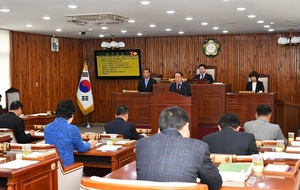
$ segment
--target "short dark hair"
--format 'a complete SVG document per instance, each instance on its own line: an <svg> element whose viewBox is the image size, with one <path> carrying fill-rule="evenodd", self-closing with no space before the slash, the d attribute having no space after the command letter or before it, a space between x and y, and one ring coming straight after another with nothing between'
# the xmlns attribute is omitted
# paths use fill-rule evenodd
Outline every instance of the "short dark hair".
<svg viewBox="0 0 300 190"><path fill-rule="evenodd" d="M160 113L159 120L159 125L160 131L164 131L166 129L170 128L174 128L179 130L183 128L184 125L188 122L189 122L189 118L186 112L181 108L177 106L173 106L175 107L170 107L165 109Z"/></svg>
<svg viewBox="0 0 300 190"><path fill-rule="evenodd" d="M143 71L148 70L149 72L150 74L151 72L149 68L144 68Z"/></svg>
<svg viewBox="0 0 300 190"><path fill-rule="evenodd" d="M271 114L272 114L272 108L269 106L265 104L260 104L256 109L257 116L267 116Z"/></svg>
<svg viewBox="0 0 300 190"><path fill-rule="evenodd" d="M74 112L75 114L76 108L74 104L73 104L72 100L66 100L59 102L56 109L56 117L61 118L69 119L69 118L73 117Z"/></svg>
<svg viewBox="0 0 300 190"><path fill-rule="evenodd" d="M259 76L258 72L254 71L253 71L249 74L249 78L253 77L253 76L257 78L258 80Z"/></svg>
<svg viewBox="0 0 300 190"><path fill-rule="evenodd" d="M116 110L116 114L117 116L122 115L128 114L129 112L129 108L125 105L121 105L117 107Z"/></svg>
<svg viewBox="0 0 300 190"><path fill-rule="evenodd" d="M2 95L0 93L0 98L2 98Z"/></svg>
<svg viewBox="0 0 300 190"><path fill-rule="evenodd" d="M219 126L220 124L221 128L224 128L228 127L237 128L239 125L240 127L240 120L237 116L236 114L232 113L227 113L223 115L219 120Z"/></svg>
<svg viewBox="0 0 300 190"><path fill-rule="evenodd" d="M208 67L204 64L200 64L198 67L198 68L203 67L206 69Z"/></svg>
<svg viewBox="0 0 300 190"><path fill-rule="evenodd" d="M183 73L179 71L177 71L176 73L175 71L174 77L176 74L180 74L181 76L182 77L183 77Z"/></svg>
<svg viewBox="0 0 300 190"><path fill-rule="evenodd" d="M23 109L23 105L20 101L16 100L16 101L11 102L10 106L10 110L18 110L19 108Z"/></svg>

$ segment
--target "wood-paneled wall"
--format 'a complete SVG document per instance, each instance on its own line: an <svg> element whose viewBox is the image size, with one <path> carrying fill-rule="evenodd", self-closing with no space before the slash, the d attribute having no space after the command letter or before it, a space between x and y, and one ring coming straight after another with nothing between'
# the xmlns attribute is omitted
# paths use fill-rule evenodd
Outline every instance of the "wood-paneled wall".
<svg viewBox="0 0 300 190"><path fill-rule="evenodd" d="M217 81L232 84L232 91L244 90L248 75L253 69L261 73L270 74L270 92L277 92L279 99L294 103L300 103L300 61L300 46L291 46L285 47L277 45L277 40L281 34L244 34L242 35L188 36L164 37L142 37L121 39L126 43L126 49L141 49L143 66L150 68L152 72L163 74L164 79L172 77L175 71L182 71L187 78L192 78L195 74L195 67L201 63L217 66ZM95 109L90 115L90 122L106 122L111 120L114 112L111 108L111 92L119 92L123 89L137 89L137 80L97 80L95 73L94 50L100 49L102 39L86 40L63 38L59 38L60 52L51 52L49 36L16 32L11 32L12 41L11 43L12 83L14 87L20 90L25 113L36 113L54 109L59 101L65 99L71 99L76 103L76 92L84 60L85 58L88 64L94 99ZM221 42L221 53L215 58L207 58L202 52L201 46L204 40L211 37L215 38ZM79 123L84 122L84 116L77 110L74 122Z"/></svg>

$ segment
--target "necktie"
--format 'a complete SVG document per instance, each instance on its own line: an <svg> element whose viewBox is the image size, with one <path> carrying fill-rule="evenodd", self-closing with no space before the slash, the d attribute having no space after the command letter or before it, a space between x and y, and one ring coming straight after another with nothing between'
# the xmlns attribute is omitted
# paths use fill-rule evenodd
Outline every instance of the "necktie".
<svg viewBox="0 0 300 190"><path fill-rule="evenodd" d="M203 79L204 78L202 73L200 76L200 79Z"/></svg>
<svg viewBox="0 0 300 190"><path fill-rule="evenodd" d="M147 78L145 81L145 86L147 89L148 80Z"/></svg>
<svg viewBox="0 0 300 190"><path fill-rule="evenodd" d="M178 84L177 87L177 92L181 91L180 90L180 84Z"/></svg>

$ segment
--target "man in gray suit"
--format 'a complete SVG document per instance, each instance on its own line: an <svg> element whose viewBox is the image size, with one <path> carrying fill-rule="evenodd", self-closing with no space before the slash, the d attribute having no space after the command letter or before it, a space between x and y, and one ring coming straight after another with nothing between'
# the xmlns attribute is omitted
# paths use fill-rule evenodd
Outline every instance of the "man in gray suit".
<svg viewBox="0 0 300 190"><path fill-rule="evenodd" d="M140 139L136 144L136 156L137 178L139 180L145 180L167 182L196 182L197 177L201 179L201 183L207 184L210 190L216 190L220 188L222 184L222 180L218 170L211 160L207 144L197 139L193 139L187 138L190 136L189 125L189 118L185 111L178 107L171 107L161 111L159 118L159 127L160 133L154 135L149 137Z"/></svg>
<svg viewBox="0 0 300 190"><path fill-rule="evenodd" d="M245 132L254 134L256 140L276 140L281 139L286 141L286 138L284 137L279 125L275 124L272 124L269 122L272 115L272 111L271 107L267 105L262 104L257 107L255 116L257 120L248 121L250 122L245 122L244 126L244 130Z"/></svg>

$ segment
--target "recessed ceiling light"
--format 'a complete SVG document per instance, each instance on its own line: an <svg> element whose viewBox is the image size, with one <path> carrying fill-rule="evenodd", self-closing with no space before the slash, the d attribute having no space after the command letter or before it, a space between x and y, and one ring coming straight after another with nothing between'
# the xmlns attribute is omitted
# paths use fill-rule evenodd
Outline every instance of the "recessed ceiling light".
<svg viewBox="0 0 300 190"><path fill-rule="evenodd" d="M194 19L191 17L186 17L185 20L190 21Z"/></svg>
<svg viewBox="0 0 300 190"><path fill-rule="evenodd" d="M151 24L150 23L149 27L153 28L157 26L155 24Z"/></svg>
<svg viewBox="0 0 300 190"><path fill-rule="evenodd" d="M75 9L79 7L76 5L68 5L68 8Z"/></svg>
<svg viewBox="0 0 300 190"><path fill-rule="evenodd" d="M270 26L271 25L275 24L275 22L270 22Z"/></svg>
<svg viewBox="0 0 300 190"><path fill-rule="evenodd" d="M10 9L0 9L0 12L5 12L3 13L10 12Z"/></svg>
<svg viewBox="0 0 300 190"><path fill-rule="evenodd" d="M26 24L26 27L33 27L33 25L31 24Z"/></svg>
<svg viewBox="0 0 300 190"><path fill-rule="evenodd" d="M165 31L171 31L173 29L169 28L166 28Z"/></svg>
<svg viewBox="0 0 300 190"><path fill-rule="evenodd" d="M121 30L121 33L126 33L128 31L124 30Z"/></svg>
<svg viewBox="0 0 300 190"><path fill-rule="evenodd" d="M270 25L264 25L264 28L270 28Z"/></svg>
<svg viewBox="0 0 300 190"><path fill-rule="evenodd" d="M222 33L228 33L228 31L227 30L223 30Z"/></svg>
<svg viewBox="0 0 300 190"><path fill-rule="evenodd" d="M255 18L257 16L255 15L248 15L248 18Z"/></svg>
<svg viewBox="0 0 300 190"><path fill-rule="evenodd" d="M206 22L203 22L200 24L204 26L207 25L209 24Z"/></svg>
<svg viewBox="0 0 300 190"><path fill-rule="evenodd" d="M183 31L179 31L178 34L184 34L184 32Z"/></svg>
<svg viewBox="0 0 300 190"><path fill-rule="evenodd" d="M138 36L142 36L144 34L141 33L137 33Z"/></svg>
<svg viewBox="0 0 300 190"><path fill-rule="evenodd" d="M52 18L49 16L45 16L41 18L45 20L50 20Z"/></svg>
<svg viewBox="0 0 300 190"><path fill-rule="evenodd" d="M218 30L220 28L218 27L213 27L213 30Z"/></svg>
<svg viewBox="0 0 300 190"><path fill-rule="evenodd" d="M165 12L168 14L174 14L176 12L172 10L169 10Z"/></svg>
<svg viewBox="0 0 300 190"><path fill-rule="evenodd" d="M134 23L136 21L132 19L131 19L127 21L130 23Z"/></svg>
<svg viewBox="0 0 300 190"><path fill-rule="evenodd" d="M87 30L91 31L94 29L90 28Z"/></svg>
<svg viewBox="0 0 300 190"><path fill-rule="evenodd" d="M270 32L273 32L275 30L271 28L267 30Z"/></svg>
<svg viewBox="0 0 300 190"><path fill-rule="evenodd" d="M144 5L148 5L152 3L149 1L141 1L140 4Z"/></svg>
<svg viewBox="0 0 300 190"><path fill-rule="evenodd" d="M261 24L265 22L263 20L259 20L258 19L257 23Z"/></svg>
<svg viewBox="0 0 300 190"><path fill-rule="evenodd" d="M100 34L99 37L102 38L105 36L102 34Z"/></svg>
<svg viewBox="0 0 300 190"><path fill-rule="evenodd" d="M243 7L240 7L235 9L238 11L245 11L247 9Z"/></svg>
<svg viewBox="0 0 300 190"><path fill-rule="evenodd" d="M61 32L63 30L59 28L55 30L57 31L55 32Z"/></svg>
<svg viewBox="0 0 300 190"><path fill-rule="evenodd" d="M103 30L107 30L109 28L106 26L102 26L101 29Z"/></svg>

